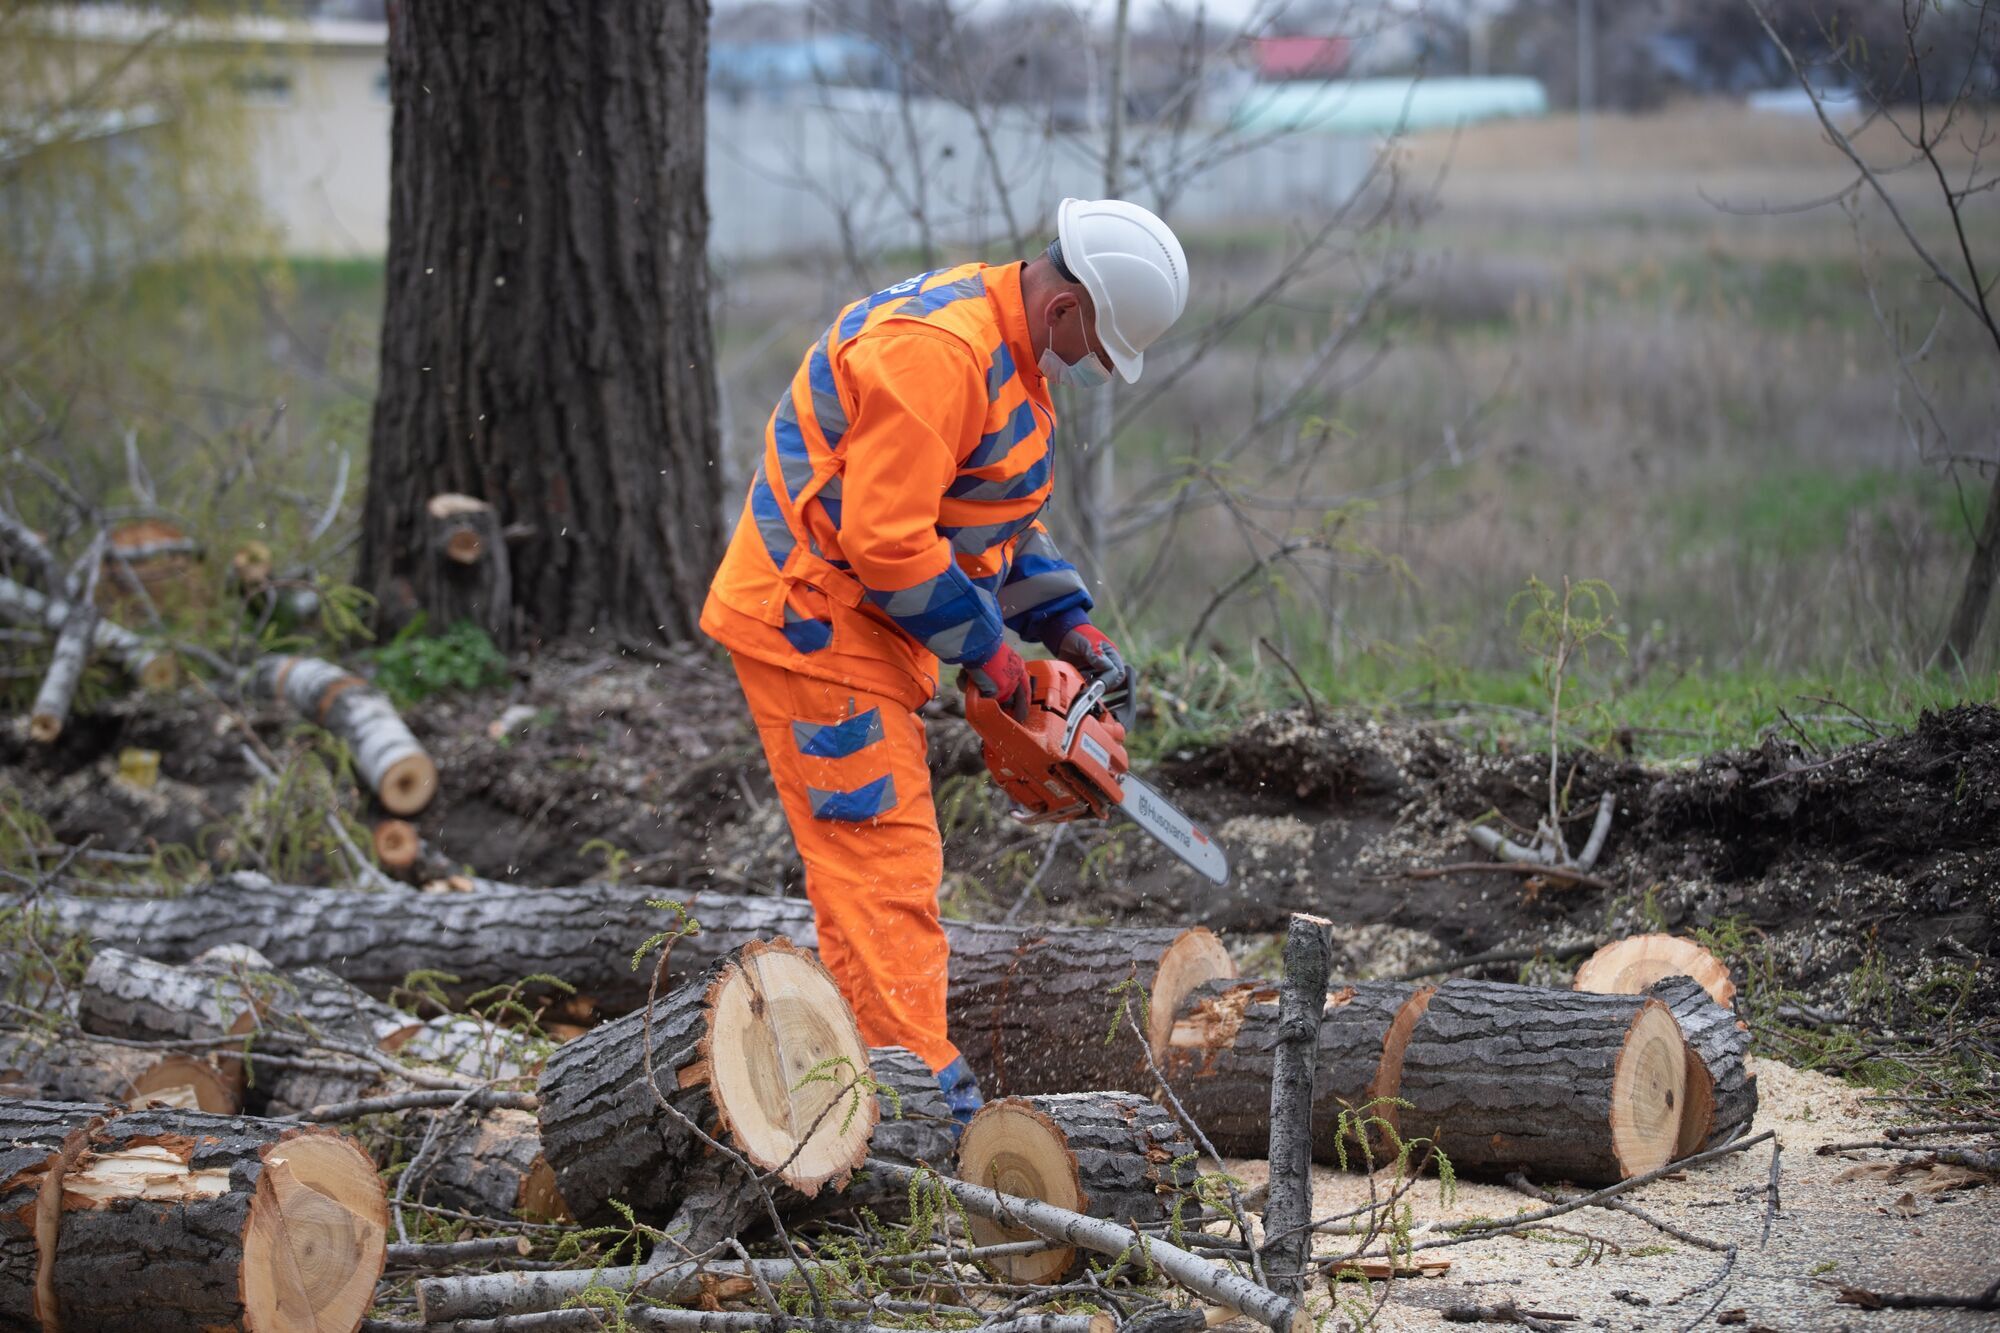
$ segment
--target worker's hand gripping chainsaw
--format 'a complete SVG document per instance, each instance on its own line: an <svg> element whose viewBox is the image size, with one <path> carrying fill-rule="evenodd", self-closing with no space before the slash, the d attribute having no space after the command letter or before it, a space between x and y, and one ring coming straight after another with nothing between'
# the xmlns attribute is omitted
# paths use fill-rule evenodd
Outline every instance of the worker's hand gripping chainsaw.
<svg viewBox="0 0 2000 1333"><path fill-rule="evenodd" d="M1153 788L1129 774L1124 739L1137 697L1130 676L1115 696L1107 693L1104 679L1088 680L1076 666L1049 658L1026 662L1030 698L1025 723L1011 716L999 702L968 689L965 716L983 741L983 758L998 783L1017 804L1016 819L1032 824L1109 817L1113 810L1121 811L1194 869L1219 885L1228 882L1228 863L1220 847Z"/></svg>

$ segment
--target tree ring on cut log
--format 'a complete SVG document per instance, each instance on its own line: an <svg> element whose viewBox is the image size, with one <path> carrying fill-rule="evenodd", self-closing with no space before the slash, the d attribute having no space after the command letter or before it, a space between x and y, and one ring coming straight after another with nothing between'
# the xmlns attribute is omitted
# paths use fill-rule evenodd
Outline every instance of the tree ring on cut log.
<svg viewBox="0 0 2000 1333"><path fill-rule="evenodd" d="M1687 1104L1687 1050L1678 1022L1664 1003L1649 999L1634 1017L1613 1075L1610 1115L1613 1148L1626 1178L1656 1170L1673 1158L1679 1144L1682 1114Z"/></svg>
<svg viewBox="0 0 2000 1333"><path fill-rule="evenodd" d="M784 1181L811 1198L827 1182L847 1179L880 1115L873 1092L854 1089L869 1073L869 1052L837 984L817 959L780 937L768 944L754 942L744 947L738 965L726 969L709 990L707 1034L702 1040L709 1088L724 1128L749 1160L763 1171L783 1168Z"/></svg>
<svg viewBox="0 0 2000 1333"><path fill-rule="evenodd" d="M1205 982L1237 977L1239 968L1219 939L1205 927L1192 927L1175 940L1161 956L1154 973L1148 1010L1147 1043L1156 1060L1163 1059L1172 1041L1175 1017L1190 993Z"/></svg>
<svg viewBox="0 0 2000 1333"><path fill-rule="evenodd" d="M1573 984L1574 990L1610 994L1641 994L1658 981L1678 974L1693 977L1721 1007L1732 1008L1736 990L1727 966L1710 951L1688 938L1662 933L1626 937L1603 946L1578 968Z"/></svg>
<svg viewBox="0 0 2000 1333"><path fill-rule="evenodd" d="M299 1331L303 1333L349 1333L366 1314L386 1258L387 1210L375 1167L350 1141L330 1135L305 1133L266 1148L243 1242L242 1295L247 1329Z"/></svg>
<svg viewBox="0 0 2000 1333"><path fill-rule="evenodd" d="M984 1106L964 1131L959 1147L960 1178L1010 1196L1036 1199L1073 1212L1086 1212L1089 1202L1081 1187L1077 1162L1060 1127L1026 1100L1008 1099ZM1041 1252L988 1259L1007 1281L1042 1285L1059 1279L1076 1262L1074 1247L1056 1246ZM969 1222L974 1243L981 1246L1042 1239L1040 1233L971 1215Z"/></svg>
<svg viewBox="0 0 2000 1333"><path fill-rule="evenodd" d="M185 1054L171 1054L162 1058L132 1080L124 1099L137 1107L157 1103L176 1108L226 1115L235 1115L241 1106L240 1079L229 1079L209 1061Z"/></svg>
<svg viewBox="0 0 2000 1333"><path fill-rule="evenodd" d="M377 822L372 832L374 849L378 860L385 869L397 873L407 871L415 862L420 850L420 841L415 828L408 821L398 818L388 818Z"/></svg>
<svg viewBox="0 0 2000 1333"><path fill-rule="evenodd" d="M384 772L378 792L379 797L386 808L399 815L418 813L427 807L438 789L439 777L434 761L425 753L418 752L407 756L390 765Z"/></svg>

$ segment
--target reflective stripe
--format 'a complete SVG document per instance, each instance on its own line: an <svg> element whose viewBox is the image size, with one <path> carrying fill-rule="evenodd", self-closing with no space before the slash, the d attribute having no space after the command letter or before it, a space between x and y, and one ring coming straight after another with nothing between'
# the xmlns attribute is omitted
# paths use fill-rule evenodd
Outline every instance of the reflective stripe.
<svg viewBox="0 0 2000 1333"><path fill-rule="evenodd" d="M1025 563L1037 558L1068 565L1066 561L1052 539L1045 531L1037 529L1029 532L1017 545L1015 551L1016 560Z"/></svg>
<svg viewBox="0 0 2000 1333"><path fill-rule="evenodd" d="M1062 597L1088 590L1079 573L1073 568L1065 567L1013 580L1001 587L998 602L1003 618L1010 620Z"/></svg>
<svg viewBox="0 0 2000 1333"><path fill-rule="evenodd" d="M843 340L852 337L862 329L870 313L880 306L908 295L943 270L933 270L905 280L856 302L841 317L838 324L838 337Z"/></svg>
<svg viewBox="0 0 2000 1333"><path fill-rule="evenodd" d="M894 316L924 318L958 301L982 298L986 292L982 274L975 274L922 292L906 301L893 312Z"/></svg>
<svg viewBox="0 0 2000 1333"><path fill-rule="evenodd" d="M831 341L834 331L831 326L814 347L808 358L808 376L814 415L829 450L837 449L849 426L848 418L841 403L830 360Z"/></svg>
<svg viewBox="0 0 2000 1333"><path fill-rule="evenodd" d="M946 495L953 498L980 501L998 501L1024 498L1039 489L1047 482L1052 470L1053 453L1050 449L1026 471L1017 476L986 480L973 476L961 476L948 487Z"/></svg>
<svg viewBox="0 0 2000 1333"><path fill-rule="evenodd" d="M794 740L800 753L805 756L832 759L846 758L883 739L884 730L879 708L872 708L836 723L820 724L793 722Z"/></svg>
<svg viewBox="0 0 2000 1333"><path fill-rule="evenodd" d="M773 414L773 434L779 458L782 477L791 498L795 498L803 493L812 480L814 468L800 425L790 387L781 394Z"/></svg>
<svg viewBox="0 0 2000 1333"><path fill-rule="evenodd" d="M797 544L786 521L782 507L767 481L761 467L752 482L749 500L749 506L772 563L781 570Z"/></svg>
<svg viewBox="0 0 2000 1333"><path fill-rule="evenodd" d="M960 466L962 470L972 470L991 465L1005 458L1017 444L1033 435L1037 427L1035 412L1031 403L1024 401L1010 416L1005 425L993 432L983 435L979 443Z"/></svg>
<svg viewBox="0 0 2000 1333"><path fill-rule="evenodd" d="M831 627L828 622L801 617L793 619L788 607L787 623L781 627L781 633L794 648L803 653L809 654L824 650L831 642Z"/></svg>
<svg viewBox="0 0 2000 1333"><path fill-rule="evenodd" d="M839 822L861 822L884 814L893 809L897 800L892 774L885 775L859 788L847 791L829 791L808 786L807 790L813 817L819 820Z"/></svg>
<svg viewBox="0 0 2000 1333"><path fill-rule="evenodd" d="M1003 342L995 350L991 357L986 379L990 402L997 402L1004 387L1014 378L1016 371L1010 348Z"/></svg>
<svg viewBox="0 0 2000 1333"><path fill-rule="evenodd" d="M937 656L948 661L983 658L1003 633L996 600L973 583L969 576L954 565L937 576L906 589L889 592L869 591L868 595L897 625Z"/></svg>

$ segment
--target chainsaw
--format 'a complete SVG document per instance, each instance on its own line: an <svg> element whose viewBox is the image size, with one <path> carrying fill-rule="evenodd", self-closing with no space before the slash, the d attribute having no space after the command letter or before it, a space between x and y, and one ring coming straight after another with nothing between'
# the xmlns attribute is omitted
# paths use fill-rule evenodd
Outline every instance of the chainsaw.
<svg viewBox="0 0 2000 1333"><path fill-rule="evenodd" d="M1060 823L1086 818L1107 819L1118 809L1191 867L1217 884L1227 884L1229 869L1223 849L1152 787L1130 774L1124 739L1137 702L1130 672L1117 692L1108 691L1105 678L1088 680L1078 668L1060 660L1043 659L1026 662L1030 701L1025 722L1015 719L997 700L966 690L966 718L981 739L983 760L1004 791L1016 802L1015 818L1025 824Z"/></svg>

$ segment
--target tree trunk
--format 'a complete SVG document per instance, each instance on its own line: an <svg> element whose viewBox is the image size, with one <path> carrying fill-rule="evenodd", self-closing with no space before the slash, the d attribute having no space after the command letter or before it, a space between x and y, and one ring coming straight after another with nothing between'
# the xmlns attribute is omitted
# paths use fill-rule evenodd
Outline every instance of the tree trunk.
<svg viewBox="0 0 2000 1333"><path fill-rule="evenodd" d="M1674 1157L1686 1102L1687 1052L1677 1024L1665 1005L1656 999L1457 980L1438 986L1403 1051L1400 1096L1412 1104L1401 1116L1404 1138L1429 1137L1462 1170L1502 1172L1518 1168L1539 1179L1605 1184L1652 1171Z"/></svg>
<svg viewBox="0 0 2000 1333"><path fill-rule="evenodd" d="M1122 1091L1003 1098L983 1106L966 1128L959 1149L959 1178L1005 1195L1035 1199L1074 1213L1127 1225L1158 1222L1179 1214L1193 1227L1199 1220L1200 1206L1195 1197L1194 1146L1171 1113L1147 1097ZM1032 1254L1002 1257L991 1261L1009 1281L1030 1283L1056 1282L1080 1266L1084 1254L1073 1245ZM974 1243L984 1245L1034 1239L1038 1232L973 1215L970 1225Z"/></svg>
<svg viewBox="0 0 2000 1333"><path fill-rule="evenodd" d="M512 605L529 637L691 638L720 549L721 497L706 276L707 215L703 178L707 4L562 6L443 0L398 8L389 57L393 117L390 234L383 329L359 576L393 626L420 608L419 574L432 558L426 500L445 491L491 503L502 525L532 528L513 551Z"/></svg>
<svg viewBox="0 0 2000 1333"><path fill-rule="evenodd" d="M614 1198L653 1218L669 1218L686 1189L689 1172L706 1149L694 1129L728 1143L759 1168L810 1197L826 1183L842 1181L861 1163L877 1115L873 1097L849 1108L843 1095L866 1070L868 1052L833 980L812 955L782 940L746 945L659 998L648 1010L604 1024L553 1053L539 1080L541 1142L563 1201L585 1222L609 1218Z"/></svg>
<svg viewBox="0 0 2000 1333"><path fill-rule="evenodd" d="M2000 468L1996 470L1987 498L1986 511L1944 641L1937 655L1937 664L1950 668L1969 669L1991 603L1996 582L2000 582Z"/></svg>
<svg viewBox="0 0 2000 1333"><path fill-rule="evenodd" d="M179 1111L143 1111L112 1119L94 1131L61 1180L61 1214L51 1278L63 1328L143 1328L156 1333L240 1327L248 1332L355 1328L369 1307L384 1261L387 1220L383 1185L374 1165L353 1142L335 1133L274 1122Z"/></svg>
<svg viewBox="0 0 2000 1333"><path fill-rule="evenodd" d="M351 750L358 774L392 814L408 815L423 811L437 791L438 777L435 763L417 741L386 696L359 677L334 664L315 658L269 655L258 659L247 675L252 691L263 698L284 700L303 717L339 737Z"/></svg>
<svg viewBox="0 0 2000 1333"><path fill-rule="evenodd" d="M37 902L65 929L83 931L96 942L178 962L225 941L247 943L281 969L319 961L364 990L385 995L414 970L429 969L456 975L455 996L543 972L567 981L605 1013L626 1013L643 1002L648 973L628 967L629 949L674 920L647 901L666 896L681 902L704 929L673 945L668 976L684 980L748 941L786 935L808 948L815 940L810 905L801 900L684 891L639 885L533 889L482 882L470 893L358 892L273 885L259 875L226 876L174 899L87 898L46 892ZM1202 982L1234 975L1234 964L1217 938L1203 928L1013 927L947 921L952 951L948 1008L954 1037L990 1094L1117 1088L1153 1092L1140 1043L1116 1017L1122 1002L1138 1010L1142 988L1151 1002L1145 1028L1156 1051L1164 1050L1180 1000ZM1138 987L1113 994L1128 979Z"/></svg>
<svg viewBox="0 0 2000 1333"><path fill-rule="evenodd" d="M903 1048L873 1048L869 1053L872 1077L886 1089L877 1093L878 1124L867 1149L871 1157L913 1167L923 1165L949 1171L955 1150L954 1123L935 1076L923 1062ZM731 1236L747 1241L768 1229L768 1210L761 1194L746 1180L740 1167L723 1155L709 1152L691 1170L675 1220L665 1228L669 1250L673 1254L700 1253ZM880 1172L857 1171L844 1187L823 1189L812 1199L774 1181L772 1199L788 1226L816 1217L867 1207L885 1220L893 1220L906 1210L907 1188L886 1182Z"/></svg>
<svg viewBox="0 0 2000 1333"><path fill-rule="evenodd" d="M1645 993L1667 1005L1680 1025L1689 1052L1687 1105L1675 1154L1677 1158L1722 1145L1750 1131L1758 1103L1756 1077L1748 1055L1751 1040L1747 1024L1738 1019L1734 1011L1716 1003L1698 981L1686 976L1672 976L1656 982Z"/></svg>
<svg viewBox="0 0 2000 1333"><path fill-rule="evenodd" d="M1280 1030L1279 991L1268 982L1214 982L1193 991L1174 1019L1163 1061L1164 1070L1181 1103L1219 1151L1228 1156L1263 1157L1269 1152L1272 1055ZM1312 1156L1318 1163L1357 1163L1393 1150L1388 1130L1395 1125L1399 1109L1391 1101L1400 1085L1403 1047L1435 988L1396 983L1369 982L1332 987L1321 1015L1312 1096ZM1367 1152L1359 1131L1369 1130Z"/></svg>

